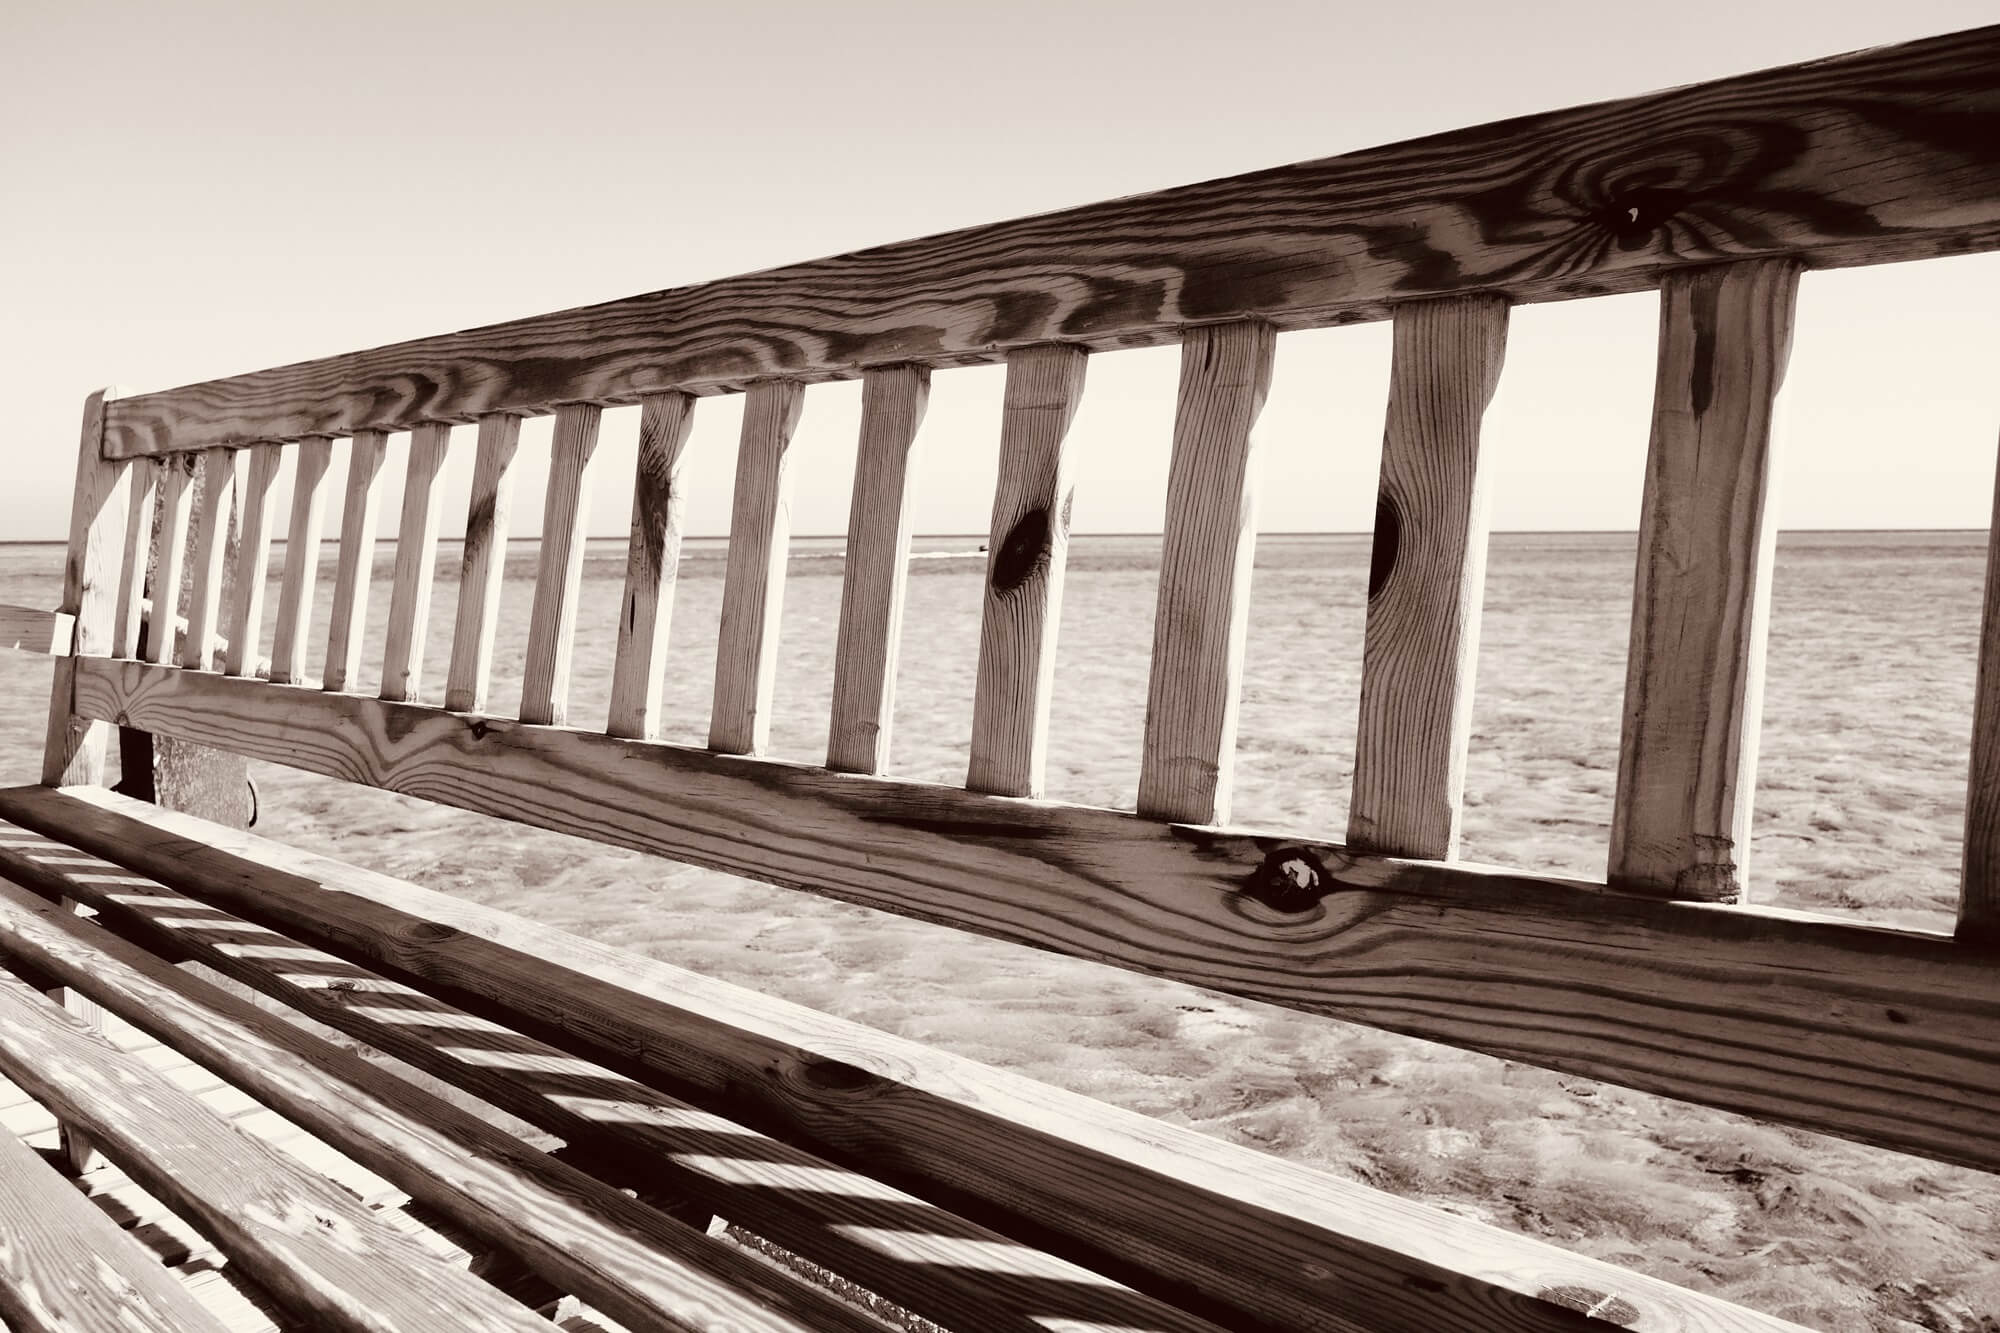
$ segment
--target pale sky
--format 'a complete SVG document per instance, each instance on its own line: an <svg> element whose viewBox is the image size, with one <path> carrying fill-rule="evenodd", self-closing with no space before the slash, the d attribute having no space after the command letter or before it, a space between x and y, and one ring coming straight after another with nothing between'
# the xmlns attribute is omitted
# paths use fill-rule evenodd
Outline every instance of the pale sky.
<svg viewBox="0 0 2000 1333"><path fill-rule="evenodd" d="M1451 4L880 3L724 5L537 3L144 4L8 0L0 6L0 368L7 406L0 541L63 535L81 398L107 382L142 391L688 283L930 233L2000 20L1995 0L1821 0L1811 3L1685 0L1669 13L1576 0ZM1986 527L2000 411L2000 256L1806 275L1785 409L1779 520L1784 527ZM1635 527L1652 384L1656 299L1646 294L1519 308L1488 430L1496 529ZM1360 530L1371 522L1388 361L1387 325L1285 336L1262 425L1264 530ZM1174 350L1094 356L1077 429L1079 531L1154 531L1160 526L1174 387ZM1001 370L938 372L918 471L920 532L983 532L991 503ZM844 531L859 387L810 388L796 449L795 533ZM739 397L703 401L687 463L691 533L725 532ZM622 532L629 500L634 409L608 414L593 530ZM473 432L459 429L447 532L462 525ZM517 489L517 536L538 529L539 482L530 466Z"/></svg>

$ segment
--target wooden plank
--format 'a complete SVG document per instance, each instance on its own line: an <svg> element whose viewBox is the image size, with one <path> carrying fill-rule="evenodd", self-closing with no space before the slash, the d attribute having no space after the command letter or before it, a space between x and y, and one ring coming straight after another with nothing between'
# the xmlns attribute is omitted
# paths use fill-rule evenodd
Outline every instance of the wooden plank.
<svg viewBox="0 0 2000 1333"><path fill-rule="evenodd" d="M99 1163L87 1133L72 1122L58 1122L58 1151L69 1174L80 1177ZM59 986L46 989L45 994L92 1031L101 1031L103 1015L99 1007L87 997ZM79 910L78 901L66 896L59 900L64 910Z"/></svg>
<svg viewBox="0 0 2000 1333"><path fill-rule="evenodd" d="M171 458L163 470L160 485L158 553L154 568L153 593L143 658L148 662L163 665L176 660L175 642L182 629L177 610L184 577L195 491L193 468L195 460Z"/></svg>
<svg viewBox="0 0 2000 1333"><path fill-rule="evenodd" d="M532 728L94 659L78 666L78 709L319 773L1216 989L1986 1169L2000 1167L2000 973L1991 954L1927 933L1612 893L1597 884L1356 854L1336 843L1280 832L1165 825L1120 812L993 798L946 787L833 774L809 766L717 756L695 749ZM33 793L0 798L0 813L45 830L71 827L25 817ZM80 821L76 802L44 807Z"/></svg>
<svg viewBox="0 0 2000 1333"><path fill-rule="evenodd" d="M462 564L445 706L455 711L480 712L485 709L506 558L512 503L512 464L517 450L521 419L511 414L493 414L480 419L474 470L462 550Z"/></svg>
<svg viewBox="0 0 2000 1333"><path fill-rule="evenodd" d="M803 386L791 381L767 381L748 391L740 437L719 635L709 746L718 753L757 754L768 741L789 538L789 446L803 407Z"/></svg>
<svg viewBox="0 0 2000 1333"><path fill-rule="evenodd" d="M648 397L643 403L627 565L619 622L607 732L615 736L652 740L659 732L662 682L682 533L684 502L679 479L680 463L693 420L693 398L685 393L673 392Z"/></svg>
<svg viewBox="0 0 2000 1333"><path fill-rule="evenodd" d="M1508 1333L1576 1328L1576 1294L1632 1310L1631 1327L1743 1330L1788 1327L1779 1322L1293 1164L506 914L86 787L61 794L30 787L0 794L0 811L19 824L56 823L65 836L223 907L442 993L476 1014L561 1035L562 1046L700 1100L722 1098L732 1117L1002 1230L1056 1242L1100 1271L1237 1328L1402 1333ZM1048 807L928 787L940 808L960 799L1003 821L1010 809L1041 834L1018 845L1049 848ZM1011 881L994 892L994 916L1037 920L1050 898ZM1447 915L1434 900L1388 930L1411 940ZM904 784L798 769L845 789L892 790ZM1286 932L1266 931L1259 967L1295 979L1271 942ZM1640 900L1637 909L1661 917L1714 910ZM1136 833L1162 840L1159 827L1131 816L1101 815ZM1509 886L1481 885L1467 900L1505 903ZM737 769L779 766L699 755L703 764ZM1091 845L1089 831L1058 840L1070 856ZM1238 905L1217 914L1247 924L1257 909ZM982 872L994 864L975 841L966 845ZM578 734L517 727L541 740ZM1705 953L1681 953L1676 963L1700 967ZM1762 1085L1755 1065L1739 1081ZM1638 931L1612 931L1627 946ZM1449 952L1433 970L1451 972Z"/></svg>
<svg viewBox="0 0 2000 1333"><path fill-rule="evenodd" d="M71 617L69 654L100 656L111 651L120 567L128 512L131 465L106 459L102 451L106 405L117 391L104 388L88 396L83 409L59 613ZM57 663L48 711L41 778L48 785L92 784L104 781L106 751L112 727L78 718L73 710L71 656Z"/></svg>
<svg viewBox="0 0 2000 1333"><path fill-rule="evenodd" d="M86 1124L106 1155L144 1188L187 1218L260 1284L311 1326L337 1330L426 1330L446 1326L532 1330L534 1316L468 1275L429 1262L414 1242L380 1222L359 1201L250 1136L240 1133L136 1057L116 1051L11 978L0 977L0 1054L9 1075L63 1115ZM0 901L19 902L24 893L0 884Z"/></svg>
<svg viewBox="0 0 2000 1333"><path fill-rule="evenodd" d="M829 1294L655 1212L622 1192L526 1146L508 1132L341 1047L311 1036L278 1015L176 969L102 928L83 922L25 890L0 883L0 957L56 977L201 1063L318 1138L386 1178L459 1226L526 1260L551 1280L636 1329L744 1328L789 1333L880 1333L880 1326ZM372 1287L417 1286L408 1273L377 1267ZM487 1327L448 1318L440 1309L424 1327ZM532 1319L531 1312L492 1293L486 1303ZM19 1042L5 1054L17 1056L53 1047ZM516 1316L496 1327L533 1327Z"/></svg>
<svg viewBox="0 0 2000 1333"><path fill-rule="evenodd" d="M1788 360L1799 269L1787 260L1763 260L1669 275L1662 288L1659 366L1644 491L1617 786L1612 820L1608 881L1625 892L1715 901L1739 901L1745 891L1757 752L1770 574L1775 538L1773 407Z"/></svg>
<svg viewBox="0 0 2000 1333"><path fill-rule="evenodd" d="M111 656L137 657L142 635L145 584L153 538L154 517L161 472L174 464L165 460L158 460L136 467L129 476L131 494L113 625Z"/></svg>
<svg viewBox="0 0 2000 1333"><path fill-rule="evenodd" d="M332 439L314 436L298 443L284 566L272 656L270 679L280 683L297 683L305 680L312 609L317 583L327 486L325 480L331 458Z"/></svg>
<svg viewBox="0 0 2000 1333"><path fill-rule="evenodd" d="M228 641L224 655L224 674L235 676L254 675L258 663L275 494L273 488L279 471L283 452L279 446L266 444L249 449L248 471L242 494L240 531L229 617Z"/></svg>
<svg viewBox="0 0 2000 1333"><path fill-rule="evenodd" d="M862 418L850 512L830 714L827 767L846 772L879 773L885 770L891 745L896 667L912 531L909 468L928 401L930 375L926 367L902 366L872 368L864 375Z"/></svg>
<svg viewBox="0 0 2000 1333"><path fill-rule="evenodd" d="M224 1326L137 1242L69 1182L11 1135L0 1134L0 1299L0 1318L18 1333L220 1333Z"/></svg>
<svg viewBox="0 0 2000 1333"><path fill-rule="evenodd" d="M1959 939L2000 946L2000 473L1996 473L1995 517L1990 529L1975 696L1961 880L1956 926Z"/></svg>
<svg viewBox="0 0 2000 1333"><path fill-rule="evenodd" d="M442 504L441 474L448 458L451 426L433 423L419 427L412 433L398 533L381 698L413 702L419 694Z"/></svg>
<svg viewBox="0 0 2000 1333"><path fill-rule="evenodd" d="M180 658L183 668L208 672L214 669L218 626L224 591L224 580L236 499L242 484L247 458L244 450L214 449L201 455L199 512L197 516L187 631Z"/></svg>
<svg viewBox="0 0 2000 1333"><path fill-rule="evenodd" d="M917 1198L518 1033L491 1024L420 991L152 883L122 883L109 889L72 869L50 841L0 822L0 873L44 894L80 892L115 931L148 948L167 944L291 1007L559 1136L578 1163L604 1180L643 1182L647 1193L678 1194L772 1241L946 1327L1046 1333L1050 1325L1145 1329L1152 1333L1214 1333L1216 1327L1029 1248ZM992 1255L991 1265L959 1267L933 1262L934 1251L873 1246L857 1237L889 1234L933 1237L933 1248ZM247 937L267 947L242 948Z"/></svg>
<svg viewBox="0 0 2000 1333"><path fill-rule="evenodd" d="M1276 335L1268 325L1245 323L1190 330L1184 343L1155 624L1138 808L1147 817L1202 824L1227 822L1231 797L1235 736L1255 539L1256 468L1251 433L1269 387Z"/></svg>
<svg viewBox="0 0 2000 1333"><path fill-rule="evenodd" d="M378 480L387 445L386 432L356 433L351 442L323 687L329 691L346 690L358 680L363 649L380 495Z"/></svg>
<svg viewBox="0 0 2000 1333"><path fill-rule="evenodd" d="M521 721L561 725L567 717L567 697L589 517L589 496L602 409L589 404L569 404L557 412L525 666Z"/></svg>
<svg viewBox="0 0 2000 1333"><path fill-rule="evenodd" d="M1048 722L1073 498L1067 440L1084 385L1088 354L1078 347L1053 344L1019 350L1009 357L1003 407L998 478L991 521L967 785L971 790L998 795L1039 797L1043 794Z"/></svg>
<svg viewBox="0 0 2000 1333"><path fill-rule="evenodd" d="M74 615L0 603L0 648L37 654L64 656L69 653L73 642Z"/></svg>
<svg viewBox="0 0 2000 1333"><path fill-rule="evenodd" d="M1480 465L1480 427L1503 363L1509 307L1497 298L1475 296L1405 305L1395 315L1393 360L1376 511L1348 843L1363 851L1428 859L1456 857L1465 759L1470 731L1487 542L1487 477Z"/></svg>
<svg viewBox="0 0 2000 1333"><path fill-rule="evenodd" d="M867 364L995 362L1018 347L1062 339L1099 349L1173 343L1187 325L1256 317L1289 329L1385 317L1391 303L1488 289L1519 303L1647 289L1671 266L1797 253L1817 268L1886 262L2000 246L2000 27L1988 27L1624 100L1518 118L1381 148L966 230L778 269L148 395L114 406L108 443L113 456L473 417L491 411L542 412L563 401L629 402L668 387L709 393L773 376L805 381L851 376Z"/></svg>

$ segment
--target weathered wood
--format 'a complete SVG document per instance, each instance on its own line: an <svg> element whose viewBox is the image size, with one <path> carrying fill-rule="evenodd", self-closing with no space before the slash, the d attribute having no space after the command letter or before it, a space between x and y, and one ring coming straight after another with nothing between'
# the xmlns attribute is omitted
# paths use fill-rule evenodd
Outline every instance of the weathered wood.
<svg viewBox="0 0 2000 1333"><path fill-rule="evenodd" d="M462 549L461 573L445 704L454 711L482 712L486 706L512 509L512 464L517 450L521 418L510 414L491 414L479 421L475 463Z"/></svg>
<svg viewBox="0 0 2000 1333"><path fill-rule="evenodd" d="M78 709L312 771L1306 1011L1321 1013L1954 1162L2000 1168L2000 973L1991 955L1937 935L1605 892L1602 885L1362 855L1314 838L1161 824L1120 812L992 798L945 787L828 773L816 768L497 722L105 660L78 664ZM0 815L77 838L80 801L35 806L32 791L0 797Z"/></svg>
<svg viewBox="0 0 2000 1333"><path fill-rule="evenodd" d="M1771 567L1775 538L1773 407L1789 354L1799 268L1788 260L1760 260L1669 275L1662 286L1659 364L1642 511L1617 787L1612 820L1608 880L1620 890L1669 897L1738 902L1746 888Z"/></svg>
<svg viewBox="0 0 2000 1333"><path fill-rule="evenodd" d="M649 740L658 735L665 654L668 642L683 523L684 500L679 481L680 461L693 422L693 397L675 392L647 397L642 409L628 556L619 622L607 732L615 736Z"/></svg>
<svg viewBox="0 0 2000 1333"><path fill-rule="evenodd" d="M26 787L0 794L0 814L29 827L54 821L65 839L257 921L440 991L478 1015L563 1035L562 1045L705 1101L719 1098L731 1116L995 1227L1062 1246L1104 1273L1243 1330L1320 1328L1351 1333L1518 1333L1575 1328L1578 1294L1632 1309L1631 1327L1771 1331L1787 1324L1218 1140L465 901L83 787L62 793ZM1011 881L995 893L1022 901L995 905L1010 918L1033 918L1050 900ZM1022 803L929 788L938 800L971 800L999 820ZM798 769L844 788L891 790L902 784ZM1440 914L1434 902L1391 931L1417 938ZM1714 910L1639 900L1637 909L1658 916ZM779 766L696 754L705 765L738 769ZM1158 827L1126 815L1102 817L1157 838ZM1507 894L1481 884L1470 900L1504 902ZM569 733L514 727L541 740Z"/></svg>
<svg viewBox="0 0 2000 1333"><path fill-rule="evenodd" d="M96 1154L87 1134L72 1122L62 1121L59 1125L58 1150L70 1175L80 1176L98 1164ZM50 999L60 1004L82 1024L92 1031L102 1031L102 1014L99 1006L85 996L61 986L55 986L45 992ZM66 895L59 897L60 905L66 910L80 910L80 901Z"/></svg>
<svg viewBox="0 0 2000 1333"><path fill-rule="evenodd" d="M0 1320L17 1333L223 1333L223 1325L137 1241L11 1133L0 1133L0 1237Z"/></svg>
<svg viewBox="0 0 2000 1333"><path fill-rule="evenodd" d="M880 1333L880 1326L825 1292L657 1213L633 1198L523 1144L517 1137L347 1050L310 1035L277 1015L184 972L20 889L0 883L0 957L61 979L194 1060L475 1235L529 1261L539 1272L635 1330L745 1328L790 1333ZM406 1273L377 1269L378 1286L402 1284ZM427 1327L487 1327L459 1324L439 1313Z"/></svg>
<svg viewBox="0 0 2000 1333"><path fill-rule="evenodd" d="M967 786L975 791L999 795L1039 797L1043 794L1048 722L1073 499L1067 437L1084 388L1087 353L1076 346L1051 344L1018 350L1008 357L997 482L990 530Z"/></svg>
<svg viewBox="0 0 2000 1333"><path fill-rule="evenodd" d="M919 365L872 368L864 375L862 415L848 530L830 712L827 768L860 773L883 773L890 752L897 659L912 532L910 466L928 401L930 372Z"/></svg>
<svg viewBox="0 0 2000 1333"><path fill-rule="evenodd" d="M284 566L269 678L278 683L299 683L305 679L309 634L320 560L326 490L325 480L331 458L332 440L321 436L302 440L295 449L296 460Z"/></svg>
<svg viewBox="0 0 2000 1333"><path fill-rule="evenodd" d="M151 460L132 469L129 482L131 495L125 534L122 566L119 574L110 656L136 658L141 641L145 598L145 580L148 573L153 537L154 513L162 470L177 466L173 460Z"/></svg>
<svg viewBox="0 0 2000 1333"><path fill-rule="evenodd" d="M1255 541L1256 472L1252 432L1269 387L1276 335L1269 325L1243 323L1190 330L1184 344L1166 514L1143 751L1137 805L1147 817L1201 824L1227 822L1230 807L1236 726Z"/></svg>
<svg viewBox="0 0 2000 1333"><path fill-rule="evenodd" d="M107 460L102 453L106 405L117 391L104 388L88 396L83 409L59 613L71 618L69 656L58 662L49 706L41 778L48 786L102 783L111 727L76 717L72 704L72 656L102 656L112 649L119 576L129 504L130 464Z"/></svg>
<svg viewBox="0 0 2000 1333"><path fill-rule="evenodd" d="M1822 268L1989 249L2000 243L2000 170L1990 150L2000 133L2000 27L1988 27L1609 103L1539 114L1331 158L981 227L790 267L146 395L114 406L108 444L114 456L472 417L491 411L542 412L564 401L628 402L669 387L708 392L775 376L805 381L852 376L861 366L909 361L934 366L998 360L1015 348L1059 339L1097 348L1172 343L1186 325L1255 317L1288 329L1383 317L1399 301L1488 290L1520 303L1646 289L1672 266L1793 253Z"/></svg>
<svg viewBox="0 0 2000 1333"><path fill-rule="evenodd" d="M380 499L378 480L387 445L386 432L358 432L351 441L323 686L328 691L346 691L359 681Z"/></svg>
<svg viewBox="0 0 2000 1333"><path fill-rule="evenodd" d="M740 436L718 643L709 748L723 754L757 754L768 741L790 530L789 497L789 447L803 404L803 385L788 381L766 381L748 390Z"/></svg>
<svg viewBox="0 0 2000 1333"><path fill-rule="evenodd" d="M421 426L412 433L399 523L381 694L384 699L413 702L419 696L442 505L441 475L448 457L451 427L435 423Z"/></svg>
<svg viewBox="0 0 2000 1333"><path fill-rule="evenodd" d="M202 454L194 553L192 560L188 626L180 657L182 667L203 671L213 670L219 617L225 591L224 582L235 507L247 461L246 450L214 449Z"/></svg>
<svg viewBox="0 0 2000 1333"><path fill-rule="evenodd" d="M67 613L4 604L0 604L0 648L37 654L62 656L69 655L73 641L74 616Z"/></svg>
<svg viewBox="0 0 2000 1333"><path fill-rule="evenodd" d="M0 822L0 874L44 894L79 893L115 931L153 951L179 952L554 1134L603 1178L641 1180L651 1189L674 1192L947 1327L1046 1333L1051 1321L1163 1333L1214 1333L1214 1326L1044 1255L930 1204L519 1033L494 1025L403 984L135 876L106 887L99 863L72 861L67 848ZM993 1256L986 1267L939 1264L927 1247L877 1247L858 1238L871 1235L931 1236L944 1246ZM247 937L264 947L243 949Z"/></svg>
<svg viewBox="0 0 2000 1333"><path fill-rule="evenodd" d="M1348 842L1359 850L1431 860L1456 856L1465 759L1470 730L1487 542L1487 471L1480 466L1480 425L1502 370L1509 308L1498 298L1478 296L1405 305L1395 313L1392 369L1374 534Z"/></svg>
<svg viewBox="0 0 2000 1333"><path fill-rule="evenodd" d="M1960 939L2000 946L2000 475L1997 471L1993 522L1990 528L1975 695L1960 891L1956 925Z"/></svg>
<svg viewBox="0 0 2000 1333"><path fill-rule="evenodd" d="M177 610L186 564L195 493L194 459L168 458L164 462L160 483L159 518L152 586L154 609L147 629L143 660L162 665L176 661Z"/></svg>
<svg viewBox="0 0 2000 1333"><path fill-rule="evenodd" d="M359 1201L261 1141L237 1130L137 1057L118 1051L12 979L0 975L0 1056L8 1076L58 1113L85 1124L107 1157L223 1249L228 1258L315 1327L364 1333L451 1327L534 1330L536 1317L472 1276L436 1263L420 1245L372 1215ZM22 892L0 884L0 901L19 902Z"/></svg>
<svg viewBox="0 0 2000 1333"><path fill-rule="evenodd" d="M240 532L228 624L228 639L224 654L224 673L234 676L254 675L259 662L261 629L275 495L273 489L284 453L279 446L266 444L249 449L248 473L242 491Z"/></svg>
<svg viewBox="0 0 2000 1333"><path fill-rule="evenodd" d="M525 662L521 721L559 725L566 721L567 697L589 514L589 493L602 409L590 404L569 404L557 411L541 538L538 569Z"/></svg>

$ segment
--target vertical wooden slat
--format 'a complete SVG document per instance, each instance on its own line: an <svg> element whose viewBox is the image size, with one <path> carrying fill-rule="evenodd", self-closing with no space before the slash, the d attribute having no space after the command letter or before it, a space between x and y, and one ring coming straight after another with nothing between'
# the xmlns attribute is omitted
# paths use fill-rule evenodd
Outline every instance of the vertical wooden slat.
<svg viewBox="0 0 2000 1333"><path fill-rule="evenodd" d="M429 423L418 426L412 433L399 524L383 676L380 697L392 701L414 701L418 697L434 575L442 496L439 480L448 455L451 427L447 424Z"/></svg>
<svg viewBox="0 0 2000 1333"><path fill-rule="evenodd" d="M1470 729L1487 541L1487 471L1480 467L1480 427L1502 369L1509 307L1497 297L1473 296L1404 304L1394 312L1394 349L1375 524L1348 843L1360 850L1413 858L1448 859L1456 854L1466 753Z"/></svg>
<svg viewBox="0 0 2000 1333"><path fill-rule="evenodd" d="M233 510L242 485L247 458L245 451L220 448L205 451L202 456L202 492L197 524L187 635L180 662L184 668L206 671L214 669L215 647Z"/></svg>
<svg viewBox="0 0 2000 1333"><path fill-rule="evenodd" d="M478 712L485 709L501 590L504 578L512 499L512 465L517 448L522 418L512 414L489 414L479 420L476 457L463 544L460 582L445 707L453 711Z"/></svg>
<svg viewBox="0 0 2000 1333"><path fill-rule="evenodd" d="M45 786L94 785L104 782L106 748L112 729L108 724L78 719L73 712L74 656L106 656L111 649L130 504L131 464L102 457L105 407L118 393L106 388L88 395L82 415L73 498L59 611L74 617L69 655L57 661L47 723L42 778Z"/></svg>
<svg viewBox="0 0 2000 1333"><path fill-rule="evenodd" d="M1068 447L1069 430L1083 392L1088 356L1083 349L1062 344L1019 349L1008 356L996 491L991 520L967 785L970 790L998 795L1038 797L1043 794L1048 724L1073 496Z"/></svg>
<svg viewBox="0 0 2000 1333"><path fill-rule="evenodd" d="M224 672L232 676L255 675L259 653L265 586L267 577L275 483L283 456L280 445L266 444L250 448L247 478L243 491L236 572L232 591Z"/></svg>
<svg viewBox="0 0 2000 1333"><path fill-rule="evenodd" d="M285 559L269 679L278 684L300 681L306 669L311 612L318 572L326 489L325 482L333 443L328 437L309 437L295 446L296 460Z"/></svg>
<svg viewBox="0 0 2000 1333"><path fill-rule="evenodd" d="M180 589L184 577L195 489L192 465L195 461L190 455L170 455L161 460L158 556L156 563L151 610L146 628L145 661L163 665L175 660L174 648Z"/></svg>
<svg viewBox="0 0 2000 1333"><path fill-rule="evenodd" d="M130 473L130 499L113 624L111 655L118 658L137 657L143 623L145 584L160 477L166 461L149 458L135 463Z"/></svg>
<svg viewBox="0 0 2000 1333"><path fill-rule="evenodd" d="M682 531L684 501L679 484L680 462L693 420L694 397L677 391L650 396L643 403L627 565L619 625L607 734L620 737L651 740L659 734L662 681Z"/></svg>
<svg viewBox="0 0 2000 1333"><path fill-rule="evenodd" d="M718 753L758 754L768 739L789 538L789 447L803 405L803 385L788 381L765 381L748 390L739 445L719 638L709 746Z"/></svg>
<svg viewBox="0 0 2000 1333"><path fill-rule="evenodd" d="M928 401L930 371L917 365L874 368L864 374L862 420L847 539L826 766L839 772L882 773L890 749L896 669L911 536L909 466Z"/></svg>
<svg viewBox="0 0 2000 1333"><path fill-rule="evenodd" d="M323 689L341 692L359 677L380 498L378 481L387 443L387 433L374 431L359 433L351 440Z"/></svg>
<svg viewBox="0 0 2000 1333"><path fill-rule="evenodd" d="M543 522L537 579L525 665L521 721L557 725L564 723L589 509L589 487L602 409L592 404L570 404L558 408Z"/></svg>
<svg viewBox="0 0 2000 1333"><path fill-rule="evenodd" d="M1256 321L1192 329L1184 340L1137 810L1146 817L1192 823L1225 822L1231 797L1235 734L1255 537L1256 482L1251 433L1268 391L1275 348L1275 331Z"/></svg>
<svg viewBox="0 0 2000 1333"><path fill-rule="evenodd" d="M1744 887L1757 750L1769 582L1776 520L1771 498L1774 402L1788 359L1799 268L1790 260L1772 258L1669 273L1662 282L1660 354L1642 514L1617 788L1607 878L1616 889L1655 896L1720 901L1738 899Z"/></svg>
<svg viewBox="0 0 2000 1333"><path fill-rule="evenodd" d="M1996 474L1994 517L1990 529L1976 685L1960 891L1956 930L1958 938L1985 944L2000 944L2000 474Z"/></svg>

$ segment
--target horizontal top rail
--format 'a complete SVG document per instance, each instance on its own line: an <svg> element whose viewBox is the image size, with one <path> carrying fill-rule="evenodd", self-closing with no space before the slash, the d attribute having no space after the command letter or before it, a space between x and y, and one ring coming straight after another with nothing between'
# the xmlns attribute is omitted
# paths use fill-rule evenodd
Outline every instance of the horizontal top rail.
<svg viewBox="0 0 2000 1333"><path fill-rule="evenodd" d="M2000 248L2000 25L1627 99L1509 120L1375 149L934 236L772 270L118 400L108 405L103 453L120 458L473 419L488 412L543 413L565 402L628 403L666 388L713 394L771 377L813 381L853 377L872 364L944 366L999 361L1012 349L1053 341L1100 349L1172 343L1188 326L1252 318L1290 329L1380 319L1397 303L1481 290L1526 303L1648 289L1674 267L1786 254L1813 268L1861 265Z"/></svg>

